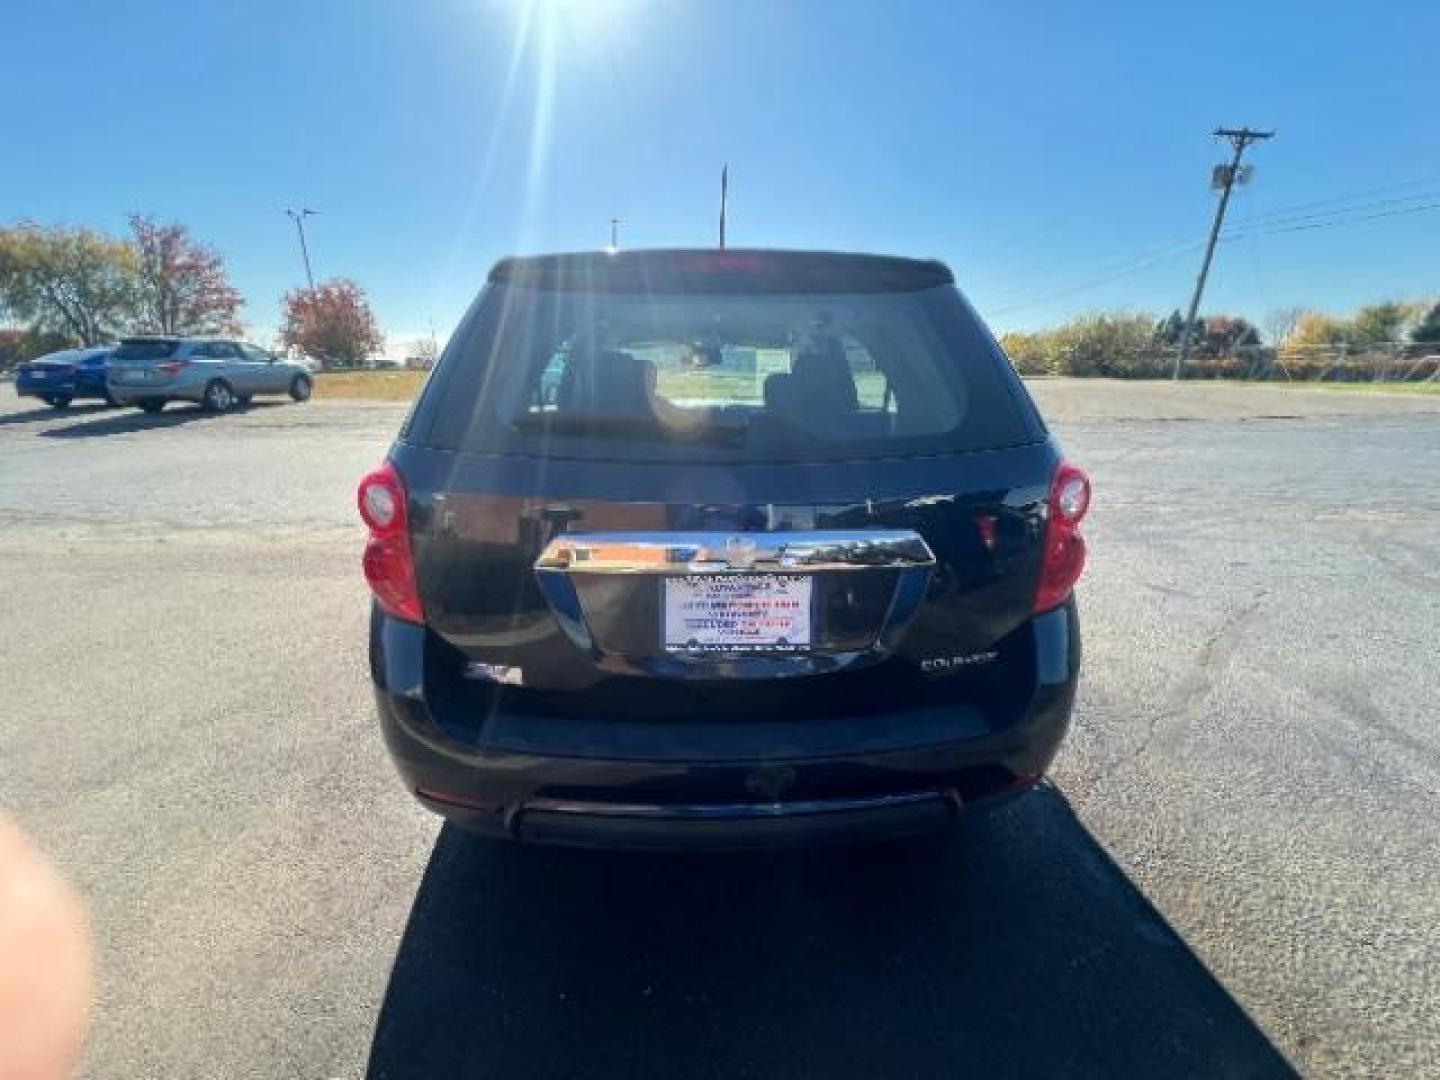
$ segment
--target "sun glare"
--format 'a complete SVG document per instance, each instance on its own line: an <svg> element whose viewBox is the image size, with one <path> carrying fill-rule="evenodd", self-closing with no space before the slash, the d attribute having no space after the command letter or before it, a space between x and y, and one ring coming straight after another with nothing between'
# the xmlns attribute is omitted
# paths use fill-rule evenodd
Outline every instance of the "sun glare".
<svg viewBox="0 0 1440 1080"><path fill-rule="evenodd" d="M520 4L545 19L548 24L583 45L588 34L613 30L627 18L641 0L517 0Z"/></svg>

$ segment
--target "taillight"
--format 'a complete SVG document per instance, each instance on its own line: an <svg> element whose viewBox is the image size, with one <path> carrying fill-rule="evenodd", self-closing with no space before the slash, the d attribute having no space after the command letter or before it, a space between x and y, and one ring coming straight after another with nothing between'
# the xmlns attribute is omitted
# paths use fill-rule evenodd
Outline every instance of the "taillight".
<svg viewBox="0 0 1440 1080"><path fill-rule="evenodd" d="M1090 479L1082 470L1063 461L1055 470L1047 499L1045 534L1041 573L1034 601L1034 612L1039 613L1053 609L1066 601L1083 571L1087 550L1079 526L1089 508L1091 493Z"/></svg>
<svg viewBox="0 0 1440 1080"><path fill-rule="evenodd" d="M182 359L161 362L154 364L154 369L167 377L173 377L190 364L189 360Z"/></svg>
<svg viewBox="0 0 1440 1080"><path fill-rule="evenodd" d="M362 558L365 576L380 607L390 614L410 622L423 623L423 613L419 596L408 526L406 494L402 479L393 466L388 463L364 477L358 486L357 499L360 516L371 532Z"/></svg>

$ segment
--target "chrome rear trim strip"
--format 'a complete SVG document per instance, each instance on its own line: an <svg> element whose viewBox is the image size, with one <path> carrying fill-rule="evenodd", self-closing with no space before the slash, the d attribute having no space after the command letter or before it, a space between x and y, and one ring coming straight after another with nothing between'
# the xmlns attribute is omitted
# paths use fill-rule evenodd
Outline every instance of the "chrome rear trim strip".
<svg viewBox="0 0 1440 1080"><path fill-rule="evenodd" d="M738 572L749 573L929 567L936 563L932 552L920 534L910 530L839 530L766 533L742 532L567 533L552 540L536 562L536 569L584 573L674 575Z"/></svg>

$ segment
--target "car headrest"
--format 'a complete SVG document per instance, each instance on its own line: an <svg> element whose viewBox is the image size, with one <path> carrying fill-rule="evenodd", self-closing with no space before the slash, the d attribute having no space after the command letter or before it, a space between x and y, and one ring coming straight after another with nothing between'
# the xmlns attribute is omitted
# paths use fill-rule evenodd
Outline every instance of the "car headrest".
<svg viewBox="0 0 1440 1080"><path fill-rule="evenodd" d="M858 394L844 348L837 339L829 337L796 355L791 375L796 392L804 399L810 399L815 408L837 408L853 410L858 408Z"/></svg>
<svg viewBox="0 0 1440 1080"><path fill-rule="evenodd" d="M612 413L628 415L653 415L653 395L656 379L655 367L650 361L622 351L584 349L573 354L563 374L557 394L557 405L562 410Z"/></svg>

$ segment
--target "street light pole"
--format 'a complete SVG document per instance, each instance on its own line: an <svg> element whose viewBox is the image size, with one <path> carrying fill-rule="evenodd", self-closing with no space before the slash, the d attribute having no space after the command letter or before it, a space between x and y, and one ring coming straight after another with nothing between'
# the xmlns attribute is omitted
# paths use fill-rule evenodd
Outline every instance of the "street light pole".
<svg viewBox="0 0 1440 1080"><path fill-rule="evenodd" d="M727 237L726 229L727 223L728 199L728 163L722 166L719 222L719 250L725 250Z"/></svg>
<svg viewBox="0 0 1440 1080"><path fill-rule="evenodd" d="M287 208L285 212L294 222L296 227L308 282L309 288L313 293L315 284L303 226L303 221L305 217L318 213L311 208L303 208L299 211Z"/></svg>

